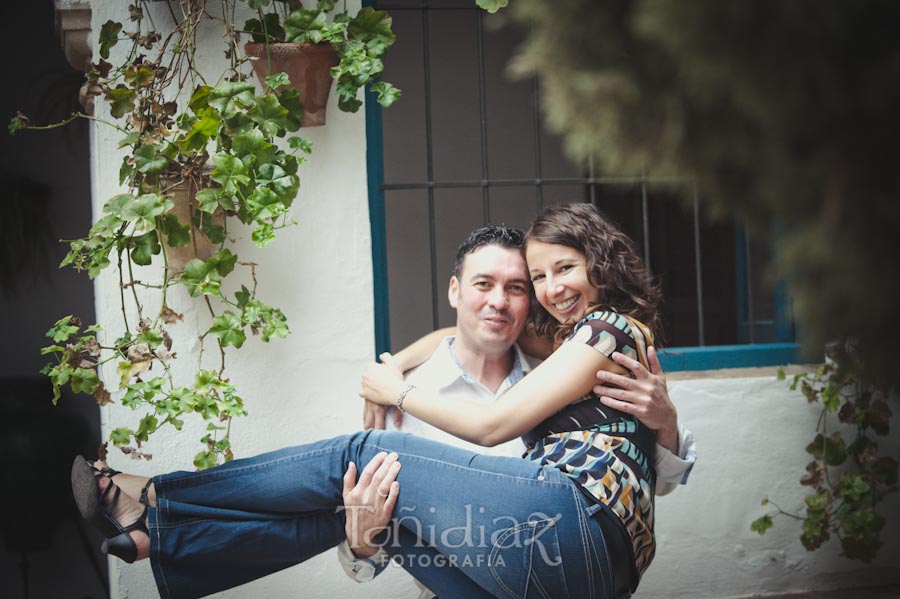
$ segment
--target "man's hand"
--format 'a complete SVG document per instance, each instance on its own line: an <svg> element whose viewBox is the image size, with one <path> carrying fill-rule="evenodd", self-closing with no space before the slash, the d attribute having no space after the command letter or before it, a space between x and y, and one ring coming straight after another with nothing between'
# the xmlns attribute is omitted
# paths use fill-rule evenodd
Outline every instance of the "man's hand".
<svg viewBox="0 0 900 599"><path fill-rule="evenodd" d="M399 494L399 483L395 480L401 467L396 453L388 455L381 451L366 466L356 482L357 472L356 465L351 462L343 480L343 499L346 512L345 533L352 552L357 558L366 558L376 554L379 548L373 539L388 525Z"/></svg>
<svg viewBox="0 0 900 599"><path fill-rule="evenodd" d="M645 425L657 432L657 442L674 453L678 453L678 441L677 412L668 395L665 376L662 370L654 348L649 346L648 353L649 371L639 362L615 351L610 358L633 373L634 379L602 370L597 373L597 377L601 384L594 387L594 392L598 394L603 404L620 411L633 415Z"/></svg>

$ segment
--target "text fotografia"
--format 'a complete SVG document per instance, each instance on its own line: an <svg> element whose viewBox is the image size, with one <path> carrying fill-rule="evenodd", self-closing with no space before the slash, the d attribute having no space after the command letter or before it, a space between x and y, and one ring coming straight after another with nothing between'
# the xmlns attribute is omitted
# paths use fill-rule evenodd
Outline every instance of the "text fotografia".
<svg viewBox="0 0 900 599"><path fill-rule="evenodd" d="M476 508L471 504L466 504L461 514L441 516L435 507L428 508L427 525L416 513L416 508L402 506L397 509L398 514L382 529L369 530L364 534L363 543L371 547L380 547L392 556L392 561L402 566L440 567L447 566L453 567L504 566L503 550L528 547L533 556L542 559L546 565L559 566L561 561L558 552L545 548L545 538L551 548L556 544L555 527L562 515L551 516L541 512L533 512L523 521L508 515L485 517L485 507ZM437 555L404 551L410 547L400 542L399 530L401 526L414 534L417 539L413 547L438 547L443 552ZM341 506L336 511L346 511L346 516L355 522L365 512L373 512L372 506Z"/></svg>

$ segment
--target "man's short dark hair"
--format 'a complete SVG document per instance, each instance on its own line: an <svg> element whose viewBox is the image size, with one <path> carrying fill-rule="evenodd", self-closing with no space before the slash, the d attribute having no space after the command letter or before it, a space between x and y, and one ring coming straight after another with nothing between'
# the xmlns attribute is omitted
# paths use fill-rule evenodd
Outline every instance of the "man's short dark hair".
<svg viewBox="0 0 900 599"><path fill-rule="evenodd" d="M452 272L452 276L458 277L462 268L463 263L466 256L485 246L495 245L503 248L521 250L524 244L524 232L520 229L497 225L489 225L473 231L458 247Z"/></svg>

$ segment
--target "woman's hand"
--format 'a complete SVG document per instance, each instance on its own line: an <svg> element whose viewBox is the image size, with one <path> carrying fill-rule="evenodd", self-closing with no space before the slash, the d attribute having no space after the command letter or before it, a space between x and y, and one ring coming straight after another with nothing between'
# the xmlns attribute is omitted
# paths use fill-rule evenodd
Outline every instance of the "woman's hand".
<svg viewBox="0 0 900 599"><path fill-rule="evenodd" d="M596 374L602 384L594 387L594 392L598 394L603 404L620 411L633 415L646 426L657 432L657 442L674 453L678 453L678 441L677 412L668 395L665 376L662 370L654 348L650 347L648 353L649 371L639 362L616 352L610 358L633 373L634 379L603 370Z"/></svg>
<svg viewBox="0 0 900 599"><path fill-rule="evenodd" d="M360 397L377 404L386 406L395 405L404 386L404 378L402 372L395 362L390 353L385 352L379 356L381 363L371 362L364 372L362 378Z"/></svg>

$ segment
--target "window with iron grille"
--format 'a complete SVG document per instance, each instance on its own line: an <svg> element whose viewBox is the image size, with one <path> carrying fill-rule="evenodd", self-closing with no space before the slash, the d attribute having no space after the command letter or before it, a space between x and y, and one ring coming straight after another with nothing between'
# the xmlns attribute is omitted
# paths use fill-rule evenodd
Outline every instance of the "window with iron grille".
<svg viewBox="0 0 900 599"><path fill-rule="evenodd" d="M385 78L404 90L397 105L382 112L372 100L367 103L368 171L375 275L376 343L379 351L397 350L426 331L456 322L445 296L456 246L471 230L488 222L524 228L544 206L573 201L592 202L631 236L663 287L664 366L668 371L779 364L793 360L797 349L784 287L772 279L769 267L773 258L766 242L750 237L740 222L708 222L701 213L700 191L692 181L680 177L658 178L597 172L592 163L582 167L566 159L561 140L543 127L538 86L534 80L510 80L505 71L520 39L512 28L492 28L493 18L476 8L473 0L398 0L370 3L391 13L397 41L385 62Z"/></svg>

